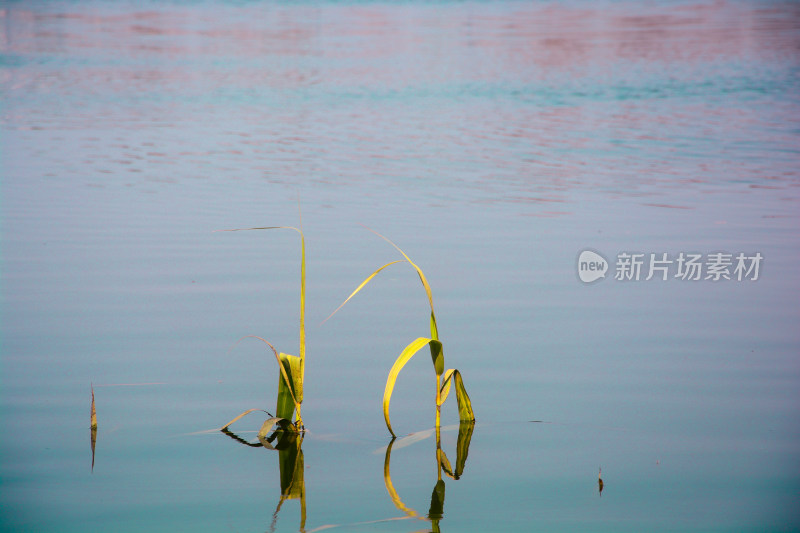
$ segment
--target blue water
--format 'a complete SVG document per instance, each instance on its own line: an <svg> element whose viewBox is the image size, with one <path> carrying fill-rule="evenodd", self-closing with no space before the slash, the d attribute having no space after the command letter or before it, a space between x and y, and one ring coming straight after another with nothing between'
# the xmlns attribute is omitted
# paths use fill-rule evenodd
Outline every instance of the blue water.
<svg viewBox="0 0 800 533"><path fill-rule="evenodd" d="M0 3L0 407L5 431L0 443L0 529L13 531L314 531L329 525L343 531L797 531L800 476L799 194L800 176L800 11L795 3L765 2L263 2L55 2ZM428 302L413 270L402 264L390 266L330 320L321 323L369 273L400 255L359 223L385 234L411 255L430 281L447 366L461 371L478 417L462 477L446 481L443 520L426 520L438 474L434 436L392 450L390 479L405 510L394 501L384 478L387 433L380 408L387 371L406 343L428 333ZM252 338L230 348L242 335L261 335L287 354L298 352L299 242L294 231L215 233L217 229L301 224L306 234L308 350L303 418L309 430L302 443L306 520L297 497L281 504L280 455L211 432L247 408L274 409L277 375L274 357ZM758 280L659 280L615 281L618 254L719 253L762 255ZM392 425L401 436L432 428L435 377L424 354L413 358L400 375L391 403ZM598 252L610 263L606 278L584 285L576 259L585 248ZM87 418L93 384L99 425L93 467ZM263 419L254 413L233 428L251 443ZM457 432L450 427L441 434L442 448L455 465ZM458 421L452 398L442 411L445 426Z"/></svg>

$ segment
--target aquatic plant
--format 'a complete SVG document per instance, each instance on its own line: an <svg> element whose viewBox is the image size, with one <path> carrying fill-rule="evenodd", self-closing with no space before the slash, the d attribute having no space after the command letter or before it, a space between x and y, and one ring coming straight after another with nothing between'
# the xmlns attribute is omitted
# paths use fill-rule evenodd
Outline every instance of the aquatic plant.
<svg viewBox="0 0 800 533"><path fill-rule="evenodd" d="M433 303L431 288L421 268L414 263L405 252L389 239L371 229L367 228L390 244L403 255L404 259L393 261L382 266L365 279L348 297L326 320L337 312L382 270L396 263L406 262L414 268L425 290L430 308L430 337L419 337L404 348L391 368L386 383L383 399L383 410L386 426L392 436L397 436L392 428L389 415L389 407L392 393L399 373L408 361L421 349L425 346L429 347L436 376L436 415L435 424L438 429L440 425L440 415L441 407L449 395L451 385L455 384L456 395L460 422L474 422L475 419L470 399L465 388L460 372L456 369L444 370L443 346L439 338Z"/></svg>
<svg viewBox="0 0 800 533"><path fill-rule="evenodd" d="M95 402L95 398L93 389L93 385L91 385L91 399L90 422L90 429L97 430L97 420Z"/></svg>
<svg viewBox="0 0 800 533"><path fill-rule="evenodd" d="M303 388L306 350L305 337L305 241L301 223L301 228L289 226L276 226L218 230L219 231L241 231L283 229L295 230L300 236L301 243L300 301L299 356L278 352L272 344L262 337L254 335L249 335L242 338L237 343L246 338L254 338L261 341L268 346L275 356L279 369L278 392L275 416L269 419L274 421L266 431L276 424L287 430L300 431L304 429L301 413L301 406L303 399ZM249 413L260 409L249 409L232 420L221 429L224 430L233 423ZM296 413L295 422L291 422Z"/></svg>

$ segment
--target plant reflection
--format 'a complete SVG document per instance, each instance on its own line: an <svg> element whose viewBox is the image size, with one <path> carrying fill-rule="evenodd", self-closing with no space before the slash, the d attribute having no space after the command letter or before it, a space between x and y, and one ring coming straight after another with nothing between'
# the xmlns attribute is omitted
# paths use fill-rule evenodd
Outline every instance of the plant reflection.
<svg viewBox="0 0 800 533"><path fill-rule="evenodd" d="M258 435L258 443L252 443L231 432L227 427L220 431L240 443L252 447L261 447L278 452L281 494L278 504L273 514L269 530L273 533L276 529L278 515L284 502L291 499L299 499L301 512L300 525L299 531L304 533L306 520L306 507L304 473L304 461L302 449L303 435L279 426L272 434L268 434L273 425L271 418L264 425Z"/></svg>
<svg viewBox="0 0 800 533"><path fill-rule="evenodd" d="M97 435L97 421L95 401L95 397L93 389L93 385L90 385L91 389L91 397L90 420L90 440L92 456L91 470L92 474L95 461L95 450Z"/></svg>
<svg viewBox="0 0 800 533"><path fill-rule="evenodd" d="M408 517L431 523L430 529L421 530L440 533L440 523L444 518L445 485L444 476L457 480L463 475L475 422L462 422L458 427L455 468L454 469L441 445L441 431L439 427L400 439L393 438L386 449L383 474L385 486L394 505ZM250 442L235 434L226 427L220 431L242 445L278 451L279 460L281 495L268 530L273 533L276 529L278 515L284 502L291 499L300 500L301 514L299 532L305 533L306 515L304 472L304 461L302 449L303 435L286 429L277 422L275 418L269 418L258 434L258 442ZM398 448L429 437L435 432L436 442L437 479L431 494L430 504L427 514L422 515L412 508L406 506L392 484L390 469L391 455L394 446ZM312 531L332 528L341 526L329 524ZM271 429L276 423L278 429L270 434Z"/></svg>
<svg viewBox="0 0 800 533"><path fill-rule="evenodd" d="M90 430L90 441L92 457L91 466L91 471L93 474L93 469L95 461L95 449L97 437L97 428L93 426Z"/></svg>
<svg viewBox="0 0 800 533"><path fill-rule="evenodd" d="M439 522L444 518L445 484L442 473L457 481L463 473L475 422L462 422L459 426L457 445L456 467L454 471L450 462L441 446L441 432L439 427L435 427L436 442L437 480L431 495L431 503L426 517L422 517L414 510L405 505L392 484L390 470L390 462L392 449L397 439L393 438L386 450L384 465L384 482L391 499L395 506L409 517L431 522L431 531L435 533L440 532ZM411 439L419 437L411 435Z"/></svg>
<svg viewBox="0 0 800 533"><path fill-rule="evenodd" d="M600 467L598 477L598 493L601 497L604 485L602 478L602 470Z"/></svg>

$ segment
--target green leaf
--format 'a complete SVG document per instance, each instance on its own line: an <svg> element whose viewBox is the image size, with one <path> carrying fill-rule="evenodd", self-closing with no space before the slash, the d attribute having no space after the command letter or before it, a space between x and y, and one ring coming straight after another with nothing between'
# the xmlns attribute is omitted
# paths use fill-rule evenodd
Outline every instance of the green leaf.
<svg viewBox="0 0 800 533"><path fill-rule="evenodd" d="M437 377L442 375L444 370L443 347L442 343L437 340L432 340L429 345L432 360Z"/></svg>
<svg viewBox="0 0 800 533"><path fill-rule="evenodd" d="M439 405L442 405L447 398L449 393L451 382L455 382L457 400L459 413L459 419L463 422L474 422L475 418L470 399L465 388L460 372L455 369L448 369L444 374L444 379L440 389L440 396Z"/></svg>
<svg viewBox="0 0 800 533"><path fill-rule="evenodd" d="M389 414L389 407L391 396L398 374L403 367L423 346L437 344L441 350L441 344L438 340L420 337L410 343L400 354L391 368L386 383L383 399L383 408L386 425L392 435L396 436L391 426Z"/></svg>
<svg viewBox="0 0 800 533"><path fill-rule="evenodd" d="M301 373L301 361L299 357L282 353L278 355L281 368L281 375L279 379L277 404L276 411L276 417L281 418L292 419L296 407L299 413L299 408L303 395L303 383Z"/></svg>

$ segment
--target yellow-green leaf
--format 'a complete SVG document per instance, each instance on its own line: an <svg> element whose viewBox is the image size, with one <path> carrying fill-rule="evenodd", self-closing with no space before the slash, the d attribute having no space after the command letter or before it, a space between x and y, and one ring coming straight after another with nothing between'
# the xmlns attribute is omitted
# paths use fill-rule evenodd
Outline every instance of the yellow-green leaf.
<svg viewBox="0 0 800 533"><path fill-rule="evenodd" d="M417 517L418 513L413 509L407 507L401 499L393 485L391 480L390 467L391 454L392 448L396 440L393 438L387 447L385 454L384 469L383 473L385 486L395 507L403 512L410 517Z"/></svg>
<svg viewBox="0 0 800 533"><path fill-rule="evenodd" d="M475 421L474 413L472 409L471 402L464 385L459 371L455 369L448 369L444 374L444 379L440 389L440 394L439 405L443 404L449 393L451 382L455 382L457 400L459 413L459 418L461 422Z"/></svg>
<svg viewBox="0 0 800 533"><path fill-rule="evenodd" d="M452 374L457 371L454 369L449 369L444 373L442 383L440 389L439 406L443 405L449 394L452 382Z"/></svg>
<svg viewBox="0 0 800 533"><path fill-rule="evenodd" d="M346 300L323 321L323 323L329 319L335 314L370 281L380 272L384 269L389 266L397 263L404 262L404 260L397 260L386 264L379 268L375 271L369 276L348 296Z"/></svg>
<svg viewBox="0 0 800 533"><path fill-rule="evenodd" d="M368 227L364 226L367 229L386 241L401 253L406 260L416 271L425 289L433 317L434 309L432 299L432 294L430 286L422 270L410 259L408 255L393 242L386 237Z"/></svg>
<svg viewBox="0 0 800 533"><path fill-rule="evenodd" d="M396 436L391 426L389 414L389 407L391 396L398 374L406 363L423 347L430 344L437 344L441 346L439 341L432 339L420 337L410 343L400 354L391 368L386 383L383 399L383 408L386 425L392 435Z"/></svg>

